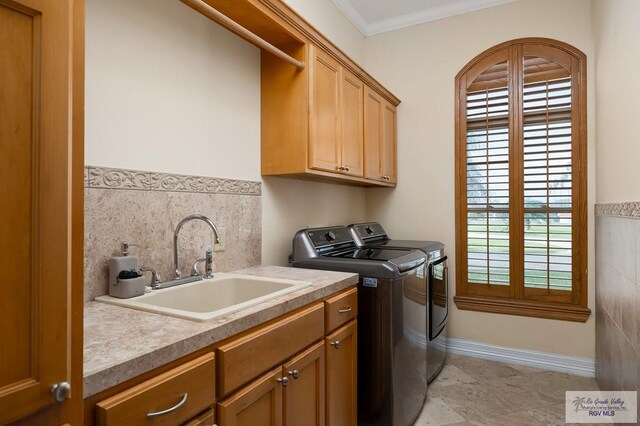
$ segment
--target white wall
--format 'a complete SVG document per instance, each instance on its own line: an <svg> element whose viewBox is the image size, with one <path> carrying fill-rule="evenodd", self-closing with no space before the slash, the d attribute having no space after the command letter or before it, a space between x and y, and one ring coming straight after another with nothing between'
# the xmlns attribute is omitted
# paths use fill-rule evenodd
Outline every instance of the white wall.
<svg viewBox="0 0 640 426"><path fill-rule="evenodd" d="M640 3L636 0L596 0L594 13L596 26L595 39L597 53L596 76L597 102L597 199L598 203L640 201L640 121L637 116L640 109L640 80L637 73L640 68Z"/></svg>
<svg viewBox="0 0 640 426"><path fill-rule="evenodd" d="M87 0L86 29L86 116L85 163L92 165L254 180L260 180L260 50L175 0ZM276 178L265 178L263 188L263 264L286 264L294 232L307 225L339 223L365 220L364 189ZM356 59L362 56L363 38L337 10L330 1L312 2L297 0L290 3L305 13L305 17ZM335 202L338 208L329 208Z"/></svg>
<svg viewBox="0 0 640 426"><path fill-rule="evenodd" d="M394 190L367 190L367 217L383 223L393 237L434 239L443 241L449 249L451 277L455 277L454 178L454 79L459 70L471 59L491 46L514 38L535 36L553 38L568 42L588 55L589 197L589 212L593 212L595 196L594 125L594 86L593 82L594 54L592 26L592 2L581 0L523 0L510 4L377 35L365 40L365 68L402 100L398 113L398 187ZM454 337L503 346L589 357L594 357L594 315L584 324L458 310L454 308L450 318L449 334ZM595 293L593 275L593 219L592 214L589 221L589 305L592 309Z"/></svg>

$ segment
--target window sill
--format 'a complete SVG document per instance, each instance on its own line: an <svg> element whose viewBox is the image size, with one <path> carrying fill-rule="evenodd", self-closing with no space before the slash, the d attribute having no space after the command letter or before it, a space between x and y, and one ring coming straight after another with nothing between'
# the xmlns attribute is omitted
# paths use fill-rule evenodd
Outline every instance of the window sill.
<svg viewBox="0 0 640 426"><path fill-rule="evenodd" d="M592 311L586 307L566 305L561 305L554 303L537 302L518 300L510 300L472 296L454 296L454 301L458 309L494 313L542 318L560 320L579 322L586 322Z"/></svg>

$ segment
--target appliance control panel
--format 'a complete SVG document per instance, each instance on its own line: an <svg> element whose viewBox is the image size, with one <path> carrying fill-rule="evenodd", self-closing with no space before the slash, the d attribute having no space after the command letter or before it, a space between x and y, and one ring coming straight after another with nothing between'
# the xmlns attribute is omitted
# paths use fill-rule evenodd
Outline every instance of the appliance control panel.
<svg viewBox="0 0 640 426"><path fill-rule="evenodd" d="M369 223L364 223L352 225L358 236L363 240L365 240L373 238L386 237L386 233L382 225L376 222Z"/></svg>
<svg viewBox="0 0 640 426"><path fill-rule="evenodd" d="M353 243L353 240L347 228L345 227L333 227L329 228L316 228L307 230L307 235L315 248L331 245L337 245L345 243Z"/></svg>

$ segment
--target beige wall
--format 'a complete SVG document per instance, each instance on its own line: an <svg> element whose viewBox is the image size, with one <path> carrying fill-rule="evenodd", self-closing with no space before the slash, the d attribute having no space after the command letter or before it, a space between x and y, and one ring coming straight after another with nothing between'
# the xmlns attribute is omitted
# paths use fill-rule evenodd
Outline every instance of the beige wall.
<svg viewBox="0 0 640 426"><path fill-rule="evenodd" d="M329 0L282 0L294 9L318 30L326 36L355 61L361 65L363 59L365 38L350 22L340 10Z"/></svg>
<svg viewBox="0 0 640 426"><path fill-rule="evenodd" d="M597 105L597 199L598 203L633 201L640 201L640 169L639 165L640 153L640 121L637 116L640 109L640 81L637 76L640 65L640 3L636 0L596 0L595 5L595 44L597 52L596 73Z"/></svg>
<svg viewBox="0 0 640 426"><path fill-rule="evenodd" d="M176 0L88 0L86 21L86 164L111 167L254 180L260 180L260 50L195 12ZM267 177L263 186L263 234L262 258L264 264L286 264L294 232L308 225L351 222L365 219L364 189ZM314 2L291 0L292 7L299 9L311 23L323 31L355 59L362 56L363 38L337 10L330 1ZM335 201L337 209L327 207Z"/></svg>
<svg viewBox="0 0 640 426"><path fill-rule="evenodd" d="M262 258L264 264L285 264L294 231L303 227L373 219L380 220L395 237L430 238L444 241L453 255L454 240L453 181L453 79L458 70L477 53L501 41L524 36L541 36L557 38L575 45L589 55L589 75L593 76L593 54L591 1L579 0L523 0L513 4L380 35L364 40L328 0L289 0L290 4L355 60L365 59L362 65L403 100L399 110L399 184L396 190L371 190L278 178L260 178L260 127L259 50L221 28L174 0L87 0L87 35L86 164L263 181L263 231ZM593 357L594 320L581 324L457 311L451 313L450 334L457 337L504 346ZM594 109L589 109L590 212L594 198ZM590 279L590 307L593 303L593 283Z"/></svg>
<svg viewBox="0 0 640 426"><path fill-rule="evenodd" d="M365 67L402 100L398 113L398 187L394 190L367 190L367 218L381 221L394 237L443 240L449 249L451 276L455 277L454 244L454 76L472 58L486 49L503 41L521 37L538 36L558 39L570 43L588 55L589 123L589 212L593 211L595 186L594 135L594 52L592 26L592 2L583 0L522 0L515 3L378 35L365 39ZM450 317L449 336L502 346L588 357L594 357L594 315L585 324L463 311L454 308ZM593 217L589 219L589 306L593 309L594 292L593 267Z"/></svg>

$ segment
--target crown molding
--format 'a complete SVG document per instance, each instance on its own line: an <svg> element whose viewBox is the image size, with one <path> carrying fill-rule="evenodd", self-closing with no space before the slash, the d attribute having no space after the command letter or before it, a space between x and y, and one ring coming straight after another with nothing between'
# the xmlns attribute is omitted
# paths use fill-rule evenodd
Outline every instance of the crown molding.
<svg viewBox="0 0 640 426"><path fill-rule="evenodd" d="M382 20L371 22L366 22L353 6L349 0L331 0L365 37L381 33L437 20L509 3L517 1L518 0L459 0L448 4L433 8L426 9Z"/></svg>
<svg viewBox="0 0 640 426"><path fill-rule="evenodd" d="M368 36L368 25L369 25L359 13L353 6L350 0L331 0L333 3L364 36Z"/></svg>

